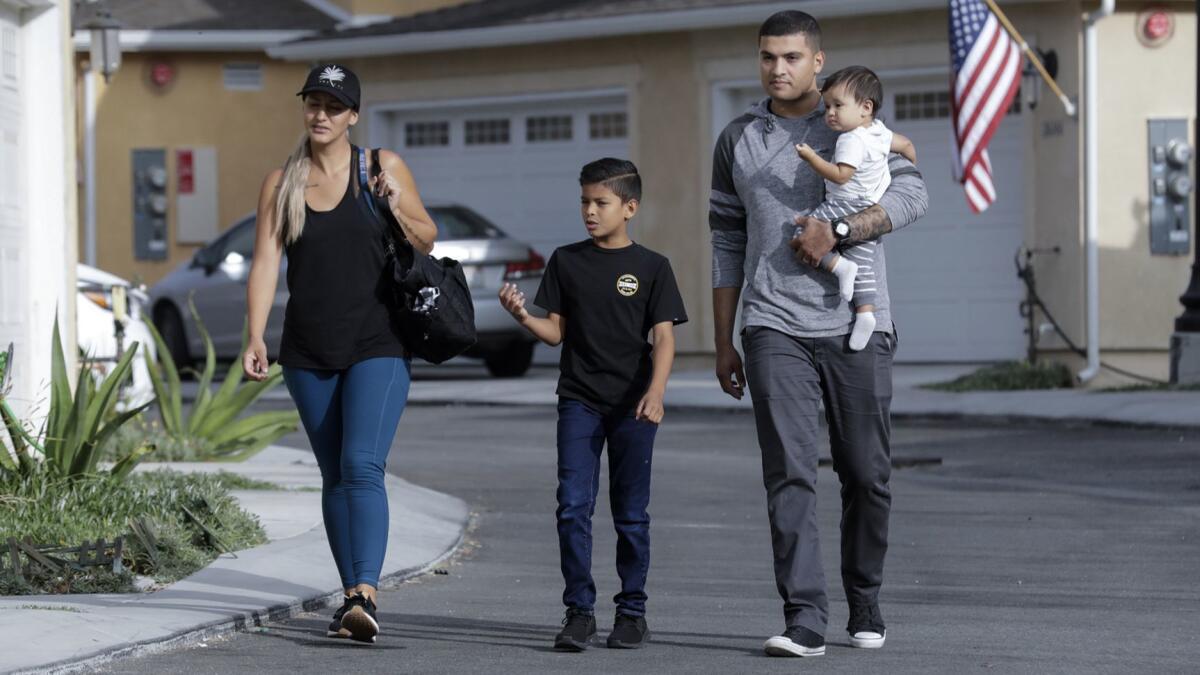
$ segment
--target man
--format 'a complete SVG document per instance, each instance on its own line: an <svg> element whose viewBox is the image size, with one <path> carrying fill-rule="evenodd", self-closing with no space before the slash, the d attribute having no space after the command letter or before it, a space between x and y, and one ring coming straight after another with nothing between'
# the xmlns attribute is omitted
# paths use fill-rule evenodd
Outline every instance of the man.
<svg viewBox="0 0 1200 675"><path fill-rule="evenodd" d="M874 207L832 223L799 216L821 204L824 187L821 177L796 154L795 145L806 144L828 159L838 135L826 126L816 79L824 64L819 24L805 12L785 11L768 17L759 32L760 74L768 99L726 126L715 148L709 220L712 233L716 373L723 390L739 400L748 381L753 401L767 494L777 586L784 601L785 633L770 638L763 648L773 656L814 656L823 654L828 608L816 523L819 409L824 400L834 465L842 486L842 578L851 616L847 627L854 647L882 647L886 633L877 601L886 549L889 507L891 370L896 340L890 314L882 244L875 271L877 282L876 327L865 349L853 352L846 343L853 319L849 306L840 299L835 277L812 266L835 246L873 240L922 216L928 204L923 181L910 162L894 155L890 161L892 185ZM734 315L743 284L743 345L746 368L732 342ZM795 223L803 226L803 233L792 239Z"/></svg>

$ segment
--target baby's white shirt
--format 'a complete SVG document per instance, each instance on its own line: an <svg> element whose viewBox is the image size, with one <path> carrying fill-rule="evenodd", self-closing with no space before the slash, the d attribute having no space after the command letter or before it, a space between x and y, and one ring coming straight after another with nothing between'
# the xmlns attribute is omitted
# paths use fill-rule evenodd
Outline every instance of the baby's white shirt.
<svg viewBox="0 0 1200 675"><path fill-rule="evenodd" d="M837 140L832 160L833 164L844 164L855 167L855 172L849 181L842 185L826 180L826 199L851 200L865 199L876 204L890 184L890 172L888 168L888 160L893 134L881 121L876 120L868 127L859 127L841 134Z"/></svg>

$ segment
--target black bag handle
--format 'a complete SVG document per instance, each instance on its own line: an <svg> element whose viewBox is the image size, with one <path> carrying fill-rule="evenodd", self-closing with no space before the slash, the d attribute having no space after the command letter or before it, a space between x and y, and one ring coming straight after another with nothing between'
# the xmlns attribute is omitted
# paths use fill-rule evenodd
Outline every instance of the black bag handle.
<svg viewBox="0 0 1200 675"><path fill-rule="evenodd" d="M408 242L407 236L403 229L397 221L394 215L388 207L380 203L387 201L380 197L372 190L370 193L370 200L377 211L381 212L385 224L389 223L394 227L390 228L395 231L404 242ZM382 172L380 158L380 148L372 148L370 151L370 166L369 173L370 177L377 179Z"/></svg>

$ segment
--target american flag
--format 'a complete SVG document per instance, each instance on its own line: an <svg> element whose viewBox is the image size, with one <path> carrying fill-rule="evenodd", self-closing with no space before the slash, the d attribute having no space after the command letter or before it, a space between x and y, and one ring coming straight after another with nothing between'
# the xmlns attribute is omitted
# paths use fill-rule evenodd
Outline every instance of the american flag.
<svg viewBox="0 0 1200 675"><path fill-rule="evenodd" d="M949 40L953 67L951 87L951 107L956 149L955 162L955 177L963 184L969 206L975 214L986 209L996 198L987 146L997 127L1006 114L1019 87L1022 62L1020 47L1008 34L998 19L982 0L950 0Z"/></svg>

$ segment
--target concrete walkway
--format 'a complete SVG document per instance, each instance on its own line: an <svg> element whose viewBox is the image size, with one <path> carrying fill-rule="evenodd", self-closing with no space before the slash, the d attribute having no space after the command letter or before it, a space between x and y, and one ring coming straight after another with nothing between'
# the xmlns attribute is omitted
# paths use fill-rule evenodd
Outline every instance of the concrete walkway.
<svg viewBox="0 0 1200 675"><path fill-rule="evenodd" d="M235 629L316 609L341 595L340 584L321 523L320 492L292 490L282 491L238 491L234 493L245 509L259 516L270 539L268 544L232 555L223 555L206 568L158 592L143 594L0 596L0 672L56 672L93 666L119 656L166 649ZM387 475L391 527L383 574L386 585L418 574L448 557L460 543L470 515L466 503ZM139 470L171 468L183 471L228 471L294 488L320 487L320 475L310 452L274 446L241 464L144 464Z"/></svg>

